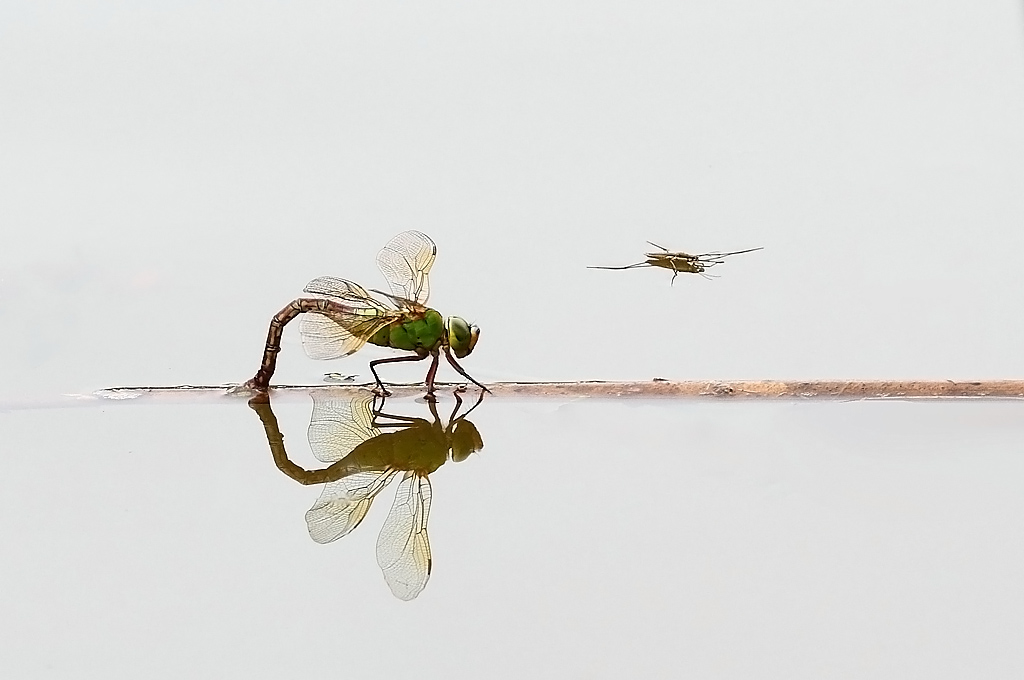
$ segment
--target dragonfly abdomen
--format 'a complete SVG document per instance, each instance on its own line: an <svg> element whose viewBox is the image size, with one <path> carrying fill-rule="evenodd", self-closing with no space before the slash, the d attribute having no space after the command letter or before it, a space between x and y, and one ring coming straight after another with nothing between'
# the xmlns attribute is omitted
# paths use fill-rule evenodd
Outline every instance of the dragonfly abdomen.
<svg viewBox="0 0 1024 680"><path fill-rule="evenodd" d="M256 389L265 390L269 385L269 381L275 370L277 356L281 349L281 339L285 326L299 314L312 312L330 316L332 310L345 311L344 306L324 298L300 298L294 300L272 317L268 334L262 363L260 368L254 377L248 384Z"/></svg>
<svg viewBox="0 0 1024 680"><path fill-rule="evenodd" d="M444 333L444 323L440 314L436 310L428 309L421 315L409 315L403 319L397 320L380 329L367 341L375 345L408 351L415 351L419 349L434 350L440 346Z"/></svg>

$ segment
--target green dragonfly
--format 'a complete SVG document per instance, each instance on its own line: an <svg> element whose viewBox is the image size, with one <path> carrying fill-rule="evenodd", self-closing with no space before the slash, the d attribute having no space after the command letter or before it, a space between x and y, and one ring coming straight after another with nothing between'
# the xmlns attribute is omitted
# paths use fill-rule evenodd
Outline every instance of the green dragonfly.
<svg viewBox="0 0 1024 680"><path fill-rule="evenodd" d="M762 247L730 252L716 252L693 255L679 251L671 251L648 240L649 244L659 249L660 252L645 253L646 261L623 266L591 266L587 268L621 270L642 267L659 267L673 270L672 285L678 273L693 273L708 277L705 273L708 268L724 262L724 258L734 255L757 251L763 249Z"/></svg>
<svg viewBox="0 0 1024 680"><path fill-rule="evenodd" d="M272 318L262 362L258 372L244 386L261 392L266 391L275 369L284 327L298 315L304 314L300 324L303 348L313 359L334 359L353 354L367 343L411 352L415 354L371 361L369 365L381 394L389 395L375 367L385 363L422 360L432 356L432 362L426 376L427 398L432 400L439 357L441 352L458 373L486 391L486 387L470 376L455 359L470 355L478 341L480 329L457 316L442 317L437 311L426 306L430 292L429 273L436 257L436 246L429 237L419 231L407 231L397 235L378 253L377 263L390 288L390 293L374 290L369 291L349 280L333 277L318 277L303 289L313 297L295 299ZM370 291L378 294L382 299L371 296Z"/></svg>
<svg viewBox="0 0 1024 680"><path fill-rule="evenodd" d="M374 499L396 477L401 476L396 497L379 535L376 550L378 564L392 593L401 600L412 600L425 588L431 572L432 562L427 526L432 497L429 476L447 461L461 462L484 447L478 428L465 418L482 401L483 391L474 406L458 416L464 402L456 391L456 406L444 425L434 401L428 402L432 420L383 413L374 396L365 394L352 398L340 398L318 390L312 394L314 406L308 433L309 444L316 458L329 466L318 470L305 470L290 460L268 398L251 400L250 405L262 419L276 465L288 476L305 485L325 484L321 495L305 515L309 535L316 543L330 543L352 532L365 517Z"/></svg>

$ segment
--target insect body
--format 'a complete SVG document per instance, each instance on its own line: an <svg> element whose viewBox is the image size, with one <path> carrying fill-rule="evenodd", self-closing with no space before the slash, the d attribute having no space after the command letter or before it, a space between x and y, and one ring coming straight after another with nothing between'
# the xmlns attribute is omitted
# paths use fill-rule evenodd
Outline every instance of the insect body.
<svg viewBox="0 0 1024 680"><path fill-rule="evenodd" d="M428 276L436 255L436 247L429 237L417 231L407 231L396 236L378 254L377 263L390 287L391 293L376 291L384 300L377 299L361 286L349 280L333 277L320 277L307 284L304 291L316 297L295 299L272 318L261 368L245 386L260 391L265 391L274 372L284 326L300 314L304 314L300 327L304 350L313 359L334 359L354 353L368 343L415 353L414 354L371 361L370 367L381 393L388 394L375 368L379 364L406 361L417 361L433 357L426 377L427 397L433 399L435 378L440 352L459 373L481 388L487 389L466 373L455 359L471 354L479 336L479 328L456 316L445 319L435 310L425 306L430 292Z"/></svg>
<svg viewBox="0 0 1024 680"><path fill-rule="evenodd" d="M670 251L663 247L648 241L650 245L660 249L660 252L645 253L646 261L623 266L592 266L587 268L621 270L642 267L659 267L673 270L672 284L679 273L694 273L704 276L707 269L715 265L724 263L724 258L733 255L746 253L764 249L760 247L751 249L723 253L716 252L693 255L679 251Z"/></svg>

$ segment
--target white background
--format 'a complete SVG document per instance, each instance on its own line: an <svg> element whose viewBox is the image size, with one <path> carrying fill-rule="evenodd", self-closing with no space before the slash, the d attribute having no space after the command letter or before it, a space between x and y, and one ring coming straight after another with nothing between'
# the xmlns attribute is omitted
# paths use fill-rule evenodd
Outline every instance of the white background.
<svg viewBox="0 0 1024 680"><path fill-rule="evenodd" d="M1024 232L1024 13L1020 2L777 2L608 2L4 3L0 8L0 351L6 362L0 394L9 399L126 384L239 382L255 373L269 318L317 275L332 274L381 287L373 256L393 234L409 228L425 231L439 244L431 304L480 324L483 338L465 367L482 379L817 378L1009 378L1024 375L1021 261ZM655 270L593 271L585 265L638 262L649 240L693 253L765 246L717 268L714 282ZM367 353L328 365L304 358L294 328L287 334L278 377L282 382L317 382L325 370L366 374ZM392 376L418 378L422 367L393 367Z"/></svg>
<svg viewBox="0 0 1024 680"><path fill-rule="evenodd" d="M556 677L1020 677L1024 668L1020 403L742 404L494 400L473 413L486 449L433 475L432 582L415 603L393 600L372 555L390 491L352 536L324 547L310 541L302 518L320 490L295 484L272 466L262 425L241 399L73 403L58 396L114 385L242 382L257 370L269 318L316 276L331 274L382 287L373 257L396 232L419 228L438 243L431 304L480 324L483 337L464 365L479 379L1024 378L1021 266L1024 216L1024 10L1020 1L702 2L312 2L0 3L0 231L0 675L7 677ZM639 261L649 240L688 252L765 248L727 261L710 281L659 270L594 271L585 266ZM325 371L366 374L373 347L337 363L309 361L289 328L277 380L315 384ZM309 401L275 401L292 459L313 466L304 438ZM386 378L422 379L422 366L389 367ZM398 411L425 417L422 404L398 399Z"/></svg>

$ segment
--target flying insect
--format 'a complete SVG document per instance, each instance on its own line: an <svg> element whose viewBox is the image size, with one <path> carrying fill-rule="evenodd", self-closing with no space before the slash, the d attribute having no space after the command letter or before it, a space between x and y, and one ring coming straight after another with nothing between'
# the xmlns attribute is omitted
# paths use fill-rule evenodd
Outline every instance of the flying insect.
<svg viewBox="0 0 1024 680"><path fill-rule="evenodd" d="M646 261L623 266L591 266L587 268L621 270L642 267L659 267L673 270L672 285L678 273L693 273L708 277L705 273L708 268L724 262L724 258L734 255L757 251L763 249L762 247L724 253L720 252L714 252L694 255L679 251L671 251L648 240L649 245L659 248L660 252L645 253Z"/></svg>

